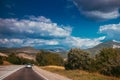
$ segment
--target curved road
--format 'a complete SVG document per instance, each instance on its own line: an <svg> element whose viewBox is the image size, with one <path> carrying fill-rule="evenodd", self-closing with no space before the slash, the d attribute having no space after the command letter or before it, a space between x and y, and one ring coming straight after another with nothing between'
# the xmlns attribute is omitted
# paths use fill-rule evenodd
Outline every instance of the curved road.
<svg viewBox="0 0 120 80"><path fill-rule="evenodd" d="M42 77L32 70L32 68L23 68L14 73L10 75L4 79L2 80L46 80L42 78Z"/></svg>

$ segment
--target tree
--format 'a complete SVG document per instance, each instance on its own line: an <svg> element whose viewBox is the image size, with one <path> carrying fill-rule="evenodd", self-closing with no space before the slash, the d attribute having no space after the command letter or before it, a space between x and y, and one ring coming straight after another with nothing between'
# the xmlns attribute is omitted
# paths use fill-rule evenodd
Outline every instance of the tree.
<svg viewBox="0 0 120 80"><path fill-rule="evenodd" d="M3 58L4 57L0 56L0 64L3 64Z"/></svg>
<svg viewBox="0 0 120 80"><path fill-rule="evenodd" d="M66 63L65 64L65 69L68 69L66 70L71 69L81 69L88 70L89 68L90 62L91 64L90 59L91 61L89 53L86 52L80 49L74 48L76 49L71 49L68 53L68 59Z"/></svg>
<svg viewBox="0 0 120 80"><path fill-rule="evenodd" d="M36 58L36 62L37 61L39 65L43 66L50 65L63 65L63 61L62 57L58 54L57 53L53 53L41 50L38 54L37 52Z"/></svg>
<svg viewBox="0 0 120 80"><path fill-rule="evenodd" d="M108 75L112 76L110 75L115 76L120 76L120 49L107 48L103 48L105 49L102 49L98 55L96 57L96 67L99 71L101 73L107 75Z"/></svg>
<svg viewBox="0 0 120 80"><path fill-rule="evenodd" d="M32 63L30 64L35 64L37 63L33 60L27 59L28 58L19 57L20 61L20 64L25 64Z"/></svg>
<svg viewBox="0 0 120 80"><path fill-rule="evenodd" d="M11 53L8 57L8 61L11 63L16 64L21 64L20 58L18 56L17 57L15 53Z"/></svg>
<svg viewBox="0 0 120 80"><path fill-rule="evenodd" d="M32 60L25 58L17 56L16 53L12 53L8 56L7 61L8 61L13 64L20 64L18 65L22 64L26 64L31 63L31 64L35 64L37 63L33 60Z"/></svg>

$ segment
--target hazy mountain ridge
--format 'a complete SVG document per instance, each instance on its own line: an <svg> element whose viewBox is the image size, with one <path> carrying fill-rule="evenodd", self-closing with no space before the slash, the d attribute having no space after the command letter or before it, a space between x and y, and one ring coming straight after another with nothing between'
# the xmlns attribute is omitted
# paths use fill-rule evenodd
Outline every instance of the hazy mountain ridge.
<svg viewBox="0 0 120 80"><path fill-rule="evenodd" d="M29 55L33 55L34 56L41 50L36 49L32 47L26 47L16 48L12 48L0 47L0 52L5 53L3 54L15 53L19 53L17 54L22 53ZM60 54L63 58L67 57L67 51L65 49L61 48L55 48L53 49L41 49L43 50L51 52L58 54Z"/></svg>
<svg viewBox="0 0 120 80"><path fill-rule="evenodd" d="M39 52L40 51L36 49L31 47L27 47L15 48L2 48L4 47L0 48L0 52L7 53L7 54L12 53L22 53L35 54Z"/></svg>
<svg viewBox="0 0 120 80"><path fill-rule="evenodd" d="M99 53L101 49L106 48L120 48L120 43L116 41L112 40L113 41L109 41L101 43L96 46L92 48L91 48L84 50L88 52L92 54L90 55L93 55L94 57L94 55Z"/></svg>
<svg viewBox="0 0 120 80"><path fill-rule="evenodd" d="M47 51L59 54L64 58L68 57L67 56L67 50L66 50L63 48L56 48L52 49L47 49Z"/></svg>
<svg viewBox="0 0 120 80"><path fill-rule="evenodd" d="M22 53L17 54L18 57L21 57L27 59L36 61L35 60L35 56L33 55Z"/></svg>
<svg viewBox="0 0 120 80"><path fill-rule="evenodd" d="M92 48L85 49L85 51L89 52L93 57L94 55L99 53L101 49L106 48L111 48L109 47L114 48L120 48L120 43L116 41L112 40L113 41L109 41L101 43ZM24 53L30 55L34 55L35 57L36 53L37 53L41 50L36 49L32 47L28 47L14 48L9 48L1 47L0 50L0 52L8 54L11 53L16 53L14 52L19 53ZM66 49L62 48L54 48L52 49L41 49L43 50L51 52L58 54L59 54L64 58L68 57L67 56L67 52L68 52Z"/></svg>

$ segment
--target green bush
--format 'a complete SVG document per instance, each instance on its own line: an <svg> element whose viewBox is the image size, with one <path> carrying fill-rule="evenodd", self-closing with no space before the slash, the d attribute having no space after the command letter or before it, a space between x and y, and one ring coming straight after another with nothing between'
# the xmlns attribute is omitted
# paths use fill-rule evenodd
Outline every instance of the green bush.
<svg viewBox="0 0 120 80"><path fill-rule="evenodd" d="M30 64L35 64L37 63L33 60L27 59L28 58L19 57L20 61L20 64L25 64L32 63Z"/></svg>
<svg viewBox="0 0 120 80"><path fill-rule="evenodd" d="M8 61L13 64L21 64L20 58L16 56L16 54L15 53L11 53L8 57L7 61Z"/></svg>
<svg viewBox="0 0 120 80"><path fill-rule="evenodd" d="M37 52L36 58L36 62L37 61L39 65L43 66L50 65L63 65L63 61L62 57L58 54L45 51L41 50L38 54Z"/></svg>
<svg viewBox="0 0 120 80"><path fill-rule="evenodd" d="M109 48L105 48L100 51L100 52L96 57L96 69L100 71L99 72L105 75L114 76L120 77L120 50L118 49Z"/></svg>
<svg viewBox="0 0 120 80"><path fill-rule="evenodd" d="M3 64L3 58L4 57L0 56L0 64Z"/></svg>
<svg viewBox="0 0 120 80"><path fill-rule="evenodd" d="M67 60L65 64L65 69L69 70L70 69L78 69L89 70L89 67L91 63L91 61L89 53L86 52L82 50L78 49L72 49L68 52L68 56Z"/></svg>
<svg viewBox="0 0 120 80"><path fill-rule="evenodd" d="M96 72L94 71L99 72L102 74L112 76L120 77L120 49L109 48L105 48L101 50L99 54L96 55L96 57L90 58L89 54L88 53L83 51L84 50L76 49L71 49L68 53L68 58L64 65L66 70L73 69L79 69L86 70L92 72Z"/></svg>
<svg viewBox="0 0 120 80"><path fill-rule="evenodd" d="M13 64L27 64L28 63L35 64L37 63L33 60L28 59L21 57L16 56L16 53L11 53L8 57L7 61L8 61Z"/></svg>

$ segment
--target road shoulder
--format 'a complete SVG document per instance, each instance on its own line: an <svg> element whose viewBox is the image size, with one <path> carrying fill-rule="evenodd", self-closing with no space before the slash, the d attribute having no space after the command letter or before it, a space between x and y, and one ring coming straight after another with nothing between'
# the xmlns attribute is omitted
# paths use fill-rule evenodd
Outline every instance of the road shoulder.
<svg viewBox="0 0 120 80"><path fill-rule="evenodd" d="M57 74L55 73L50 72L42 69L37 66L34 66L33 69L34 71L44 78L46 79L44 80L72 80L70 79L65 77Z"/></svg>
<svg viewBox="0 0 120 80"><path fill-rule="evenodd" d="M2 80L13 73L20 69L24 67L24 66L19 65L21 66L17 65L11 65L9 66L1 66L0 71L0 80Z"/></svg>

